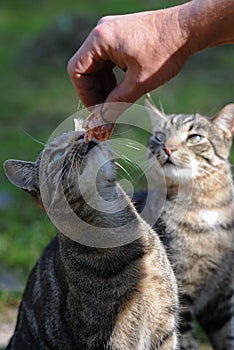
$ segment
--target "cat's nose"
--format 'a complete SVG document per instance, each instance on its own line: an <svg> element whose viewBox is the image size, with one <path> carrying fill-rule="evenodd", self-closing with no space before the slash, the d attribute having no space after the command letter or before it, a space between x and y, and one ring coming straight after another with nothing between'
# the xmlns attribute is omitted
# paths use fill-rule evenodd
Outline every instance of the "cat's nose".
<svg viewBox="0 0 234 350"><path fill-rule="evenodd" d="M87 146L84 146L87 150L88 151L95 147L98 143L95 139L93 139L87 143L84 144ZM81 134L77 139L78 142L79 140L82 145L85 141L84 140L84 134Z"/></svg>
<svg viewBox="0 0 234 350"><path fill-rule="evenodd" d="M163 144L162 148L169 157L173 152L177 151L178 147L175 145L170 144L166 143L167 144Z"/></svg>
<svg viewBox="0 0 234 350"><path fill-rule="evenodd" d="M163 146L162 148L169 158L170 154L171 155L173 150L170 148L166 146Z"/></svg>
<svg viewBox="0 0 234 350"><path fill-rule="evenodd" d="M94 139L86 143L84 139L84 135L80 135L77 139L78 143L78 147L77 152L78 157L81 158L85 157L89 151L97 145L98 145L98 142L95 140Z"/></svg>

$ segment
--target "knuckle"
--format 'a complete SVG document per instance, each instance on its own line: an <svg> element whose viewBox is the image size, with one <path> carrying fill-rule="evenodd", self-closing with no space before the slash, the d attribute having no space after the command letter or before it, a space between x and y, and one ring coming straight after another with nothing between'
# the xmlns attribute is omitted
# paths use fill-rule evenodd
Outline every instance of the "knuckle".
<svg viewBox="0 0 234 350"><path fill-rule="evenodd" d="M94 42L101 44L107 44L105 45L111 44L112 41L111 36L112 38L112 33L108 24L104 23L102 24L100 24L95 27L92 34L93 34L93 38Z"/></svg>
<svg viewBox="0 0 234 350"><path fill-rule="evenodd" d="M113 16L102 16L104 17L100 18L97 24L98 25L102 24L107 22L113 18Z"/></svg>
<svg viewBox="0 0 234 350"><path fill-rule="evenodd" d="M119 21L118 23L118 16L104 16L106 17L102 17L98 22L96 26L93 30L93 34L96 39L102 40L106 42L110 42L111 44L111 40L118 34Z"/></svg>
<svg viewBox="0 0 234 350"><path fill-rule="evenodd" d="M100 41L104 40L105 42L106 38L106 31L105 24L98 24L93 30L93 37L97 40L102 40Z"/></svg>

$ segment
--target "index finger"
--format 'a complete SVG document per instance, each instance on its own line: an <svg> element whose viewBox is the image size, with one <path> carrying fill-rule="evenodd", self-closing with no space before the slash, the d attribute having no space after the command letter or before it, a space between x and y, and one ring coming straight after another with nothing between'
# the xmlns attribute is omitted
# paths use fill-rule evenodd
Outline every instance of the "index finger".
<svg viewBox="0 0 234 350"><path fill-rule="evenodd" d="M113 69L115 66L115 64L109 60L105 54L101 55L95 54L94 48L90 47L85 42L82 46L70 60L68 63L68 71L69 75L77 94L86 107L88 107L104 102L106 98L115 86L116 86L117 82Z"/></svg>

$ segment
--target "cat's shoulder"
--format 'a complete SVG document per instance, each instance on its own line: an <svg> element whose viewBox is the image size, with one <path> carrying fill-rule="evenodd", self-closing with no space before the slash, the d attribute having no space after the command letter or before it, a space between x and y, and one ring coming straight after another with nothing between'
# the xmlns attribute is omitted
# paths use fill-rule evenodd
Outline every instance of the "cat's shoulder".
<svg viewBox="0 0 234 350"><path fill-rule="evenodd" d="M51 240L44 249L42 253L42 255L46 255L51 253L52 252L58 252L59 250L59 240L57 234L56 236L51 239Z"/></svg>
<svg viewBox="0 0 234 350"><path fill-rule="evenodd" d="M42 252L40 256L30 274L28 282L28 286L31 285L35 284L39 278L42 284L45 279L46 279L46 275L49 274L53 273L54 274L56 270L60 270L61 268L61 262L59 248L59 241L58 236L55 236L47 245Z"/></svg>

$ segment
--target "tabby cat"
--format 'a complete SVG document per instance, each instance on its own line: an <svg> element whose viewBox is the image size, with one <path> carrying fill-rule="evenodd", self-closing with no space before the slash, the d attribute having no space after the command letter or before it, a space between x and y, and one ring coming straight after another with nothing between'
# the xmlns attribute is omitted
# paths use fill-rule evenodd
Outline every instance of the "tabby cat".
<svg viewBox="0 0 234 350"><path fill-rule="evenodd" d="M207 335L214 350L234 350L234 321L232 307L234 271L234 197L232 175L228 159L234 130L234 103L223 108L212 120L198 114L192 115L166 115L155 107L148 101L147 102L153 125L153 132L148 141L148 159L150 163L156 157L160 165L159 171L163 171L166 180L167 194L164 208L158 221L155 226L156 230L161 233L161 238L167 248L169 257L176 275L180 292L180 342L181 350L194 350L199 348L194 336L192 321L195 317ZM135 199L139 209L145 198L138 195ZM157 200L155 196L155 206Z"/></svg>
<svg viewBox="0 0 234 350"><path fill-rule="evenodd" d="M92 247L80 244L61 232L46 248L30 275L20 307L16 329L6 350L47 350L51 349L62 350L100 350L104 349L123 350L148 350L152 349L169 350L177 349L176 319L177 315L177 287L174 275L163 246L154 231L143 220L136 211L130 200L116 181L115 163L110 156L110 151L105 143L98 144L94 141L85 144L81 131L72 131L59 136L47 145L45 149L35 162L26 162L15 160L7 160L4 165L6 175L13 184L29 192L39 204L43 206L41 189L43 178L40 173L42 166L51 182L51 190L57 187L57 178L61 183L67 200L74 213L87 224L84 232L80 232L84 227L78 225L73 229L87 237L100 227L112 234L115 227L117 234L134 234L136 239L124 245L107 248ZM104 198L109 208L114 207L114 212L109 214L88 205L81 194L80 183L84 186L85 193L89 196L90 203L98 203L96 196L100 195ZM136 232L128 232L126 228L129 221L134 223L130 226ZM56 167L56 162L62 157L62 167ZM96 183L90 180L96 171ZM52 204L62 202L58 197ZM61 220L66 220L65 216L61 211ZM52 193L51 198L55 198L57 193ZM101 168L99 164L105 160Z"/></svg>

